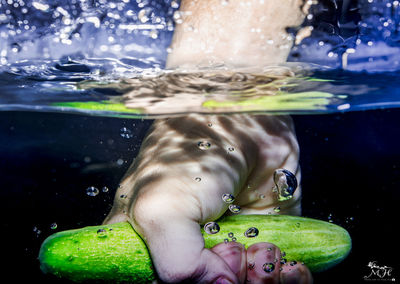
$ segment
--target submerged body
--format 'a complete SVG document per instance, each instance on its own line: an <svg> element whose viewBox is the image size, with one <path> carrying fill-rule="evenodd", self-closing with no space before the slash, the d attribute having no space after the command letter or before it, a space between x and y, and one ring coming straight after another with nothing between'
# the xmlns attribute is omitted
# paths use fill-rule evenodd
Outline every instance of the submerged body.
<svg viewBox="0 0 400 284"><path fill-rule="evenodd" d="M144 141L138 156L123 179L117 192L112 210L104 223L129 221L146 242L159 277L163 282L174 283L188 281L192 283L266 283L286 280L307 283L311 281L310 271L304 265L290 266L278 263L276 269L268 270L265 265L281 257L279 248L271 244L263 243L254 244L246 250L240 243L232 242L219 244L210 250L205 248L199 225L217 219L226 212L233 214L228 209L229 205L222 198L225 193L234 196L235 213L244 214L300 214L300 187L295 191L292 198L280 201L274 186L274 170L283 168L293 173L300 181L299 150L290 116L258 116L244 115L222 116L205 116L193 114L183 118L171 118L156 121ZM168 68L206 66L221 64L237 66L263 66L273 63L281 63L285 61L293 39L289 38L285 28L301 24L307 5L302 1L253 1L245 2L239 1L182 1L181 7L182 23L176 29L168 62ZM267 48L266 41L275 43ZM257 32L251 33L252 27Z"/></svg>
<svg viewBox="0 0 400 284"><path fill-rule="evenodd" d="M230 194L235 198L232 204L240 206L240 214L300 214L301 208L300 202L301 192L300 187L295 191L292 198L280 202L278 192L274 192L274 171L279 168L284 168L296 174L300 181L299 150L291 118L286 116L251 116L247 115L221 116L208 116L192 115L185 118L182 124L182 118L173 118L156 121L142 145L139 155L125 176L117 192L112 210L104 223L114 223L122 221L129 221L146 242L156 269L162 280L173 283L188 279L202 283L212 282L221 277L237 282L236 278L229 272L226 262L218 255L205 248L199 225L216 220L225 213L234 214L228 210L229 203L223 201L223 194ZM271 253L265 249L266 243L261 243L251 246L246 255L243 248L239 243L223 244L216 247L216 251L228 259L232 258L232 251L243 255L232 259L241 263L232 264L236 269L236 275L243 277L247 274L247 262L254 262L255 252ZM271 256L264 256L267 260L261 261L261 267ZM303 276L310 278L307 270ZM261 269L266 277L271 277ZM277 247L274 253L279 255ZM306 269L303 265L299 269Z"/></svg>

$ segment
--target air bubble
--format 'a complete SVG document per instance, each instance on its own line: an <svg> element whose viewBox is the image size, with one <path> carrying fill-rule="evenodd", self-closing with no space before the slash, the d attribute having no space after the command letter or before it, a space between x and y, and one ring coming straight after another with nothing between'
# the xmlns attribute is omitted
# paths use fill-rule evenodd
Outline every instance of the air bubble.
<svg viewBox="0 0 400 284"><path fill-rule="evenodd" d="M99 190L96 187L92 186L90 188L89 186L86 190L86 194L89 196L93 197L98 195L99 194Z"/></svg>
<svg viewBox="0 0 400 284"><path fill-rule="evenodd" d="M224 238L224 243L228 243L229 241L230 240L226 238L225 240Z"/></svg>
<svg viewBox="0 0 400 284"><path fill-rule="evenodd" d="M232 242L236 242L237 240L237 238L235 237L233 237L231 238Z"/></svg>
<svg viewBox="0 0 400 284"><path fill-rule="evenodd" d="M231 238L235 235L231 232L229 234L228 232L228 237Z"/></svg>
<svg viewBox="0 0 400 284"><path fill-rule="evenodd" d="M104 229L99 229L97 232L97 236L100 238L104 238L107 237L107 231Z"/></svg>
<svg viewBox="0 0 400 284"><path fill-rule="evenodd" d="M175 9L178 9L179 7L179 3L178 2L173 0L172 2L171 0L171 7Z"/></svg>
<svg viewBox="0 0 400 284"><path fill-rule="evenodd" d="M149 21L151 16L152 11L153 10L149 8L145 8L141 10L140 10L138 14L138 17L141 23L145 23Z"/></svg>
<svg viewBox="0 0 400 284"><path fill-rule="evenodd" d="M233 152L235 149L233 147L229 147L228 150L229 152Z"/></svg>
<svg viewBox="0 0 400 284"><path fill-rule="evenodd" d="M228 206L230 207L228 207L231 212L234 213L239 213L241 211L241 207L237 205L232 205L234 204L230 205Z"/></svg>
<svg viewBox="0 0 400 284"><path fill-rule="evenodd" d="M235 198L232 194L226 193L222 195L222 200L226 203L230 203L234 202Z"/></svg>
<svg viewBox="0 0 400 284"><path fill-rule="evenodd" d="M278 199L279 201L283 201L291 199L298 185L297 180L294 174L289 171L285 169L277 169L274 173L274 180L275 186L273 190L273 191L278 193Z"/></svg>
<svg viewBox="0 0 400 284"><path fill-rule="evenodd" d="M246 237L251 238L257 237L259 233L259 230L258 229L254 227L250 227L249 230L248 228L244 234Z"/></svg>
<svg viewBox="0 0 400 284"><path fill-rule="evenodd" d="M278 213L282 210L281 209L278 205L278 207L276 207L272 210L274 210L274 212Z"/></svg>
<svg viewBox="0 0 400 284"><path fill-rule="evenodd" d="M263 266L263 270L268 273L270 273L274 271L275 267L276 266L272 263L265 263Z"/></svg>
<svg viewBox="0 0 400 284"><path fill-rule="evenodd" d="M104 186L105 187L102 187L101 191L105 193L109 191L108 187Z"/></svg>
<svg viewBox="0 0 400 284"><path fill-rule="evenodd" d="M35 226L33 229L33 231L36 235L36 237L39 237L40 233L41 235L41 230L40 230Z"/></svg>
<svg viewBox="0 0 400 284"><path fill-rule="evenodd" d="M215 222L209 222L204 225L204 231L208 234L215 234L219 232L220 230L220 229L219 225Z"/></svg>
<svg viewBox="0 0 400 284"><path fill-rule="evenodd" d="M201 180L201 178L200 177L196 177L195 180L196 182L200 182Z"/></svg>
<svg viewBox="0 0 400 284"><path fill-rule="evenodd" d="M158 38L158 34L157 30L152 30L151 32L150 30L149 37L151 37L153 39L157 39Z"/></svg>
<svg viewBox="0 0 400 284"><path fill-rule="evenodd" d="M57 223L53 223L50 225L50 229L54 230L57 229L58 226Z"/></svg>
<svg viewBox="0 0 400 284"><path fill-rule="evenodd" d="M204 150L206 150L210 148L211 147L211 143L207 141L201 141L197 144L199 148L199 149Z"/></svg>
<svg viewBox="0 0 400 284"><path fill-rule="evenodd" d="M181 24L183 23L182 14L180 11L175 11L173 15L173 20L174 20L176 24Z"/></svg>
<svg viewBox="0 0 400 284"><path fill-rule="evenodd" d="M18 43L15 43L11 44L11 50L15 53L19 52L23 49L22 48Z"/></svg>

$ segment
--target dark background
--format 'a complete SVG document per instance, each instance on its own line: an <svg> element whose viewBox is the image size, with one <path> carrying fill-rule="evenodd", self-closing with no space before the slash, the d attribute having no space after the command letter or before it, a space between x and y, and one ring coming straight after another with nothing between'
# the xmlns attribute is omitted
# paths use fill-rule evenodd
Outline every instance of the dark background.
<svg viewBox="0 0 400 284"><path fill-rule="evenodd" d="M58 113L0 112L0 187L2 226L1 243L3 279L12 279L7 282L35 281L42 283L57 283L66 282L41 274L37 258L40 245L47 236L58 231L100 223L108 212L119 181L139 149L141 140L150 122L146 121L82 116ZM397 256L399 250L397 229L399 222L396 215L399 201L400 172L399 127L400 109L393 109L314 116L294 116L301 150L301 163L303 174L303 215L324 220L330 220L345 227L353 237L353 250L345 261L329 271L315 275L315 283L365 283L363 277L370 274L367 262L376 261L378 265L393 267L392 277L399 279L400 262ZM349 1L322 0L322 6L315 7L314 18L304 24L314 26L312 42L321 39L332 45L335 53L353 46L355 41L360 35L366 34L377 40L382 38L381 32L373 25L369 26L370 30L360 31L358 22L362 16L366 18L375 13L380 17L380 10L365 11L367 0ZM25 16L38 27L34 37L29 29L28 40L53 32L43 13L18 14L20 9L12 9L12 22L8 29L15 29ZM108 187L109 191L93 197L87 196L85 191L88 186ZM20 49L24 42L23 35L8 39L9 44ZM120 130L123 126L129 129L137 136L127 139L120 136ZM298 52L292 52L291 59L297 61L305 61ZM55 7L64 4L69 7L69 3L65 1L51 1ZM174 10L168 8L165 17L171 17ZM377 6L384 5L384 1L374 1ZM50 229L53 223L57 224L57 229ZM398 45L398 41L393 40L389 44ZM171 1L165 0L169 7Z"/></svg>
<svg viewBox="0 0 400 284"><path fill-rule="evenodd" d="M108 212L119 180L139 149L141 141L151 121L147 121L83 116L57 113L0 112L0 183L2 206L2 234L3 278L11 277L14 282L33 280L43 283L57 283L66 282L41 274L37 257L40 245L46 237L57 231L99 224ZM348 230L353 238L353 250L345 261L329 271L315 275L315 283L365 283L363 277L371 274L367 265L369 261L377 261L377 265L393 267L392 276L398 278L400 268L397 254L399 246L397 228L399 223L396 215L399 201L400 171L399 128L400 109L388 109L371 111L324 115L294 116L301 153L303 196L303 215L324 220L330 219ZM88 186L108 187L110 191L92 197L85 194ZM121 127L129 128L135 136L129 139L120 136ZM50 229L53 223L57 224L57 229Z"/></svg>

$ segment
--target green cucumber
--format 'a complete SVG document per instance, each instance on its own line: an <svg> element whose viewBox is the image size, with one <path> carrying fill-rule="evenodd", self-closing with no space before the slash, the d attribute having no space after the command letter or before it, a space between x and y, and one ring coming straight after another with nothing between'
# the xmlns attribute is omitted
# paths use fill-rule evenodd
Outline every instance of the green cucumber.
<svg viewBox="0 0 400 284"><path fill-rule="evenodd" d="M118 282L148 283L157 278L146 245L127 221L109 225L93 226L55 233L45 240L40 250L39 257L43 273L49 273L78 282L89 280L102 280ZM210 248L226 239L230 239L227 234L232 233L238 242L243 243L246 247L259 242L269 242L276 245L285 252L287 261L294 260L305 263L312 272L317 272L325 270L337 264L347 256L351 248L351 239L347 231L341 227L328 222L302 217L279 215L238 215L225 217L218 221L221 230L215 234L206 234L202 228L206 248ZM251 227L256 227L259 234L255 237L246 237L244 233Z"/></svg>

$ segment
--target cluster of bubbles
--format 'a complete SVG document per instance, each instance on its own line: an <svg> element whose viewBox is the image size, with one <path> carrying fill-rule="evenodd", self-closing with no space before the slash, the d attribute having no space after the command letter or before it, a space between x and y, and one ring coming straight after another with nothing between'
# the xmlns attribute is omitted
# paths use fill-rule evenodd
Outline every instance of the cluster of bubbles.
<svg viewBox="0 0 400 284"><path fill-rule="evenodd" d="M33 229L34 234L35 232L36 237L40 237L38 236L43 232L39 229L37 228L39 227L34 226Z"/></svg>
<svg viewBox="0 0 400 284"><path fill-rule="evenodd" d="M89 186L91 187L86 188L86 195L90 196L91 197L97 196L100 192L100 191L97 187L93 186ZM108 187L105 186L101 188L101 192L106 193L109 191Z"/></svg>
<svg viewBox="0 0 400 284"><path fill-rule="evenodd" d="M285 252L282 252L280 258L281 259L275 258L273 262L269 262L265 263L262 265L262 269L267 273L270 273L274 271L277 263L279 262L282 266L283 265L287 263L287 260L283 257L287 256ZM255 265L255 262L249 262L248 264L248 268L250 269L254 269ZM291 266L293 266L297 265L297 262L296 261L292 261L288 264ZM274 250L270 247L266 249L268 250L266 251L270 251ZM280 271L282 271L284 267L280 267ZM304 261L300 264L304 265Z"/></svg>
<svg viewBox="0 0 400 284"><path fill-rule="evenodd" d="M203 228L206 233L209 234L215 234L219 233L220 229L220 227L218 223L214 222L209 222L205 224ZM250 227L244 232L244 236L248 238L254 238L258 236L259 234L259 230L255 227ZM229 232L227 237L231 239L231 241L235 241L237 240L233 232ZM229 242L229 239L225 239L224 242Z"/></svg>
<svg viewBox="0 0 400 284"><path fill-rule="evenodd" d="M0 0L0 63L5 64L23 59L42 58L59 58L63 55L81 52L84 57L114 58L129 57L143 58L164 57L168 52L168 46L175 24L181 24L183 20L179 10L179 0L131 0L113 1L99 0L95 1L81 0L62 1L36 0L31 1L21 0ZM300 30L308 30L311 36L300 41L292 50L290 60L326 64L336 67L351 67L351 58L357 58L356 51L362 56L368 56L374 48L395 57L391 64L392 68L399 68L398 58L393 54L399 47L400 27L400 5L398 0L325 0L319 1L309 0L311 8ZM378 54L373 54L366 60L377 61ZM299 29L293 29L291 37L298 35Z"/></svg>
<svg viewBox="0 0 400 284"><path fill-rule="evenodd" d="M230 232L227 234L228 238L224 239L224 243L228 243L229 242L229 238L232 242L236 242L237 240L237 238L235 237L233 232Z"/></svg>
<svg viewBox="0 0 400 284"><path fill-rule="evenodd" d="M270 273L274 271L275 267L275 265L278 261L281 265L283 265L287 263L286 254L285 252L281 252L280 259L276 258L273 262L268 262L263 264L262 268L266 273ZM215 234L219 233L220 229L220 226L215 222L209 222L204 225L204 231L208 234ZM259 233L258 229L254 227L251 227L244 232L244 236L248 238L252 238L257 237ZM233 241L233 242L237 241L237 238L235 237L233 232L229 232L227 236L229 237L224 239L224 243L228 243L229 241ZM249 269L254 269L255 265L256 264L251 262L247 265ZM293 266L297 265L297 261L292 261L288 265ZM268 247L266 251L273 251L272 247ZM304 265L304 263L301 264Z"/></svg>
<svg viewBox="0 0 400 284"><path fill-rule="evenodd" d="M322 0L319 4L312 7L303 25L311 30L311 36L305 39L292 49L290 60L294 61L318 63L351 70L386 71L398 70L400 66L399 44L400 30L400 6L398 0L360 0L356 1L346 0Z"/></svg>
<svg viewBox="0 0 400 284"><path fill-rule="evenodd" d="M34 234L35 232L36 237L39 237L42 232L37 226L34 226L33 229ZM52 230L56 230L58 228L58 224L55 222L54 222L50 224L49 228Z"/></svg>
<svg viewBox="0 0 400 284"><path fill-rule="evenodd" d="M293 198L293 195L298 186L297 178L293 173L286 169L276 169L274 172L273 178L275 185L271 192L277 193L277 201L285 201ZM222 201L228 204L228 208L231 213L237 214L241 212L241 207L235 204L231 204L235 201L235 196L229 193L225 193L221 195ZM200 150L204 151L210 149L212 144L206 140L202 140L197 142L197 146ZM275 213L279 213L281 210L280 206L272 208ZM227 153L234 151L234 148L230 146ZM265 199L265 194L259 194L260 199ZM194 180L200 182L202 178L198 177L195 177ZM208 123L208 127L212 127L212 123ZM251 189L250 183L246 188ZM219 225L215 223L213 223L214 227ZM207 225L211 226L209 222Z"/></svg>
<svg viewBox="0 0 400 284"><path fill-rule="evenodd" d="M165 41L169 41L170 35L174 28L174 13L179 7L178 2L173 0L156 1L152 0L133 0L111 1L102 0L92 1L76 0L66 1L56 0L52 1L46 0L0 0L0 56L2 64L22 59L27 59L35 57L58 58L68 53L81 52L87 57L119 57L123 56L148 57L167 52L158 47L164 46Z"/></svg>
<svg viewBox="0 0 400 284"><path fill-rule="evenodd" d="M123 138L129 139L133 137L134 137L134 135L132 131L132 130L129 129L125 127L124 127L120 129L120 136Z"/></svg>
<svg viewBox="0 0 400 284"><path fill-rule="evenodd" d="M340 216L336 216L332 213L329 213L326 218L329 223L334 223L338 224L342 226L350 227L354 224L355 218L352 216L345 216L347 217Z"/></svg>

